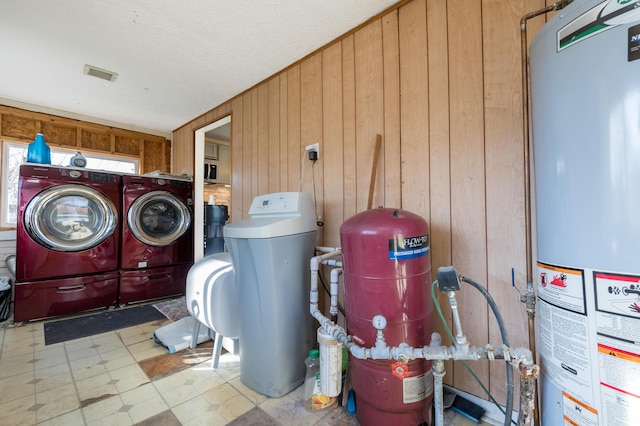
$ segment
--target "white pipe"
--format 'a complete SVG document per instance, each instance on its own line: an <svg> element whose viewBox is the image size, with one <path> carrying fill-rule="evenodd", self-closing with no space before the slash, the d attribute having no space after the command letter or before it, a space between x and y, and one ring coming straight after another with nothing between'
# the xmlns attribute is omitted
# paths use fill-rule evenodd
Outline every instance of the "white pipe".
<svg viewBox="0 0 640 426"><path fill-rule="evenodd" d="M331 270L330 292L331 298L330 311L329 311L332 316L336 316L339 312L338 306L339 284L339 277L342 273L342 268L335 268Z"/></svg>
<svg viewBox="0 0 640 426"><path fill-rule="evenodd" d="M311 314L315 317L314 311L322 315L318 309L319 296L318 289L318 276L319 266L321 263L341 254L341 250L334 250L334 251L326 253L322 255L316 256L310 259L311 282L310 289L310 310Z"/></svg>
<svg viewBox="0 0 640 426"><path fill-rule="evenodd" d="M315 250L318 252L329 253L337 252L341 250L341 248L339 247L332 247L316 246Z"/></svg>

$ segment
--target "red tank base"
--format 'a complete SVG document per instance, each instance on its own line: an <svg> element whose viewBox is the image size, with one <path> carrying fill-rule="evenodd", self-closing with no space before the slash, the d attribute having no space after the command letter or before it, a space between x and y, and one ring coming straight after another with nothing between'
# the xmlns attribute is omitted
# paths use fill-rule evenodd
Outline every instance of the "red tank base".
<svg viewBox="0 0 640 426"><path fill-rule="evenodd" d="M432 425L431 406L431 402L425 401L424 408L418 411L400 412L391 412L383 411L363 400L358 400L356 393L357 420L363 426L378 426L382 425L405 426L413 426Z"/></svg>

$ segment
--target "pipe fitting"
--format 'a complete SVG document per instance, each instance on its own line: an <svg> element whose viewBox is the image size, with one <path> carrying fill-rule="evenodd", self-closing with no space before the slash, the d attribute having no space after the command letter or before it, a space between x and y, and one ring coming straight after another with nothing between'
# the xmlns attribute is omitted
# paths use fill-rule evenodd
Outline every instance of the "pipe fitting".
<svg viewBox="0 0 640 426"><path fill-rule="evenodd" d="M391 353L392 353L393 358L403 363L404 364L408 364L409 361L415 359L415 352L414 348L405 343L400 343L398 347L392 349Z"/></svg>

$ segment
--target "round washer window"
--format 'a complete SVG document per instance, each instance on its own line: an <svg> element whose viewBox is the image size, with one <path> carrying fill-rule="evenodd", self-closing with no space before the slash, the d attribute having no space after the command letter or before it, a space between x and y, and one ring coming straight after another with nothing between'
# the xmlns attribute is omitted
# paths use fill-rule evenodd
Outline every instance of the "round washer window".
<svg viewBox="0 0 640 426"><path fill-rule="evenodd" d="M112 202L100 192L92 188L78 185L59 185L45 190L35 196L27 205L24 212L24 225L27 232L32 238L45 247L57 251L69 252L86 250L96 246L112 235L117 226L118 221L116 208Z"/></svg>
<svg viewBox="0 0 640 426"><path fill-rule="evenodd" d="M139 241L152 246L165 246L173 243L188 231L191 221L191 215L187 206L179 199L167 191L154 191L142 195L133 202L127 214L127 221L132 233Z"/></svg>

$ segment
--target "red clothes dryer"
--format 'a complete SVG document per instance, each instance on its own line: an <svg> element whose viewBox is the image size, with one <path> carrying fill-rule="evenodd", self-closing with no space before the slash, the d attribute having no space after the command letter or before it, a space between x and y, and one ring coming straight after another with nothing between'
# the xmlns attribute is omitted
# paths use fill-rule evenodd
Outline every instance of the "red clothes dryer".
<svg viewBox="0 0 640 426"><path fill-rule="evenodd" d="M186 180L170 179L155 176L125 175L122 179L122 190L123 222L121 239L119 300L121 304L184 294L186 287L186 275L193 262L193 196L192 183Z"/></svg>
<svg viewBox="0 0 640 426"><path fill-rule="evenodd" d="M15 321L22 321L56 315L66 314L115 304L117 299L117 283L120 211L120 175L100 171L42 165L27 164L20 166L16 256Z"/></svg>

